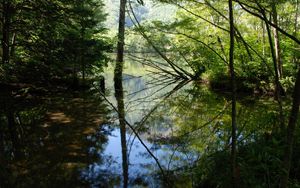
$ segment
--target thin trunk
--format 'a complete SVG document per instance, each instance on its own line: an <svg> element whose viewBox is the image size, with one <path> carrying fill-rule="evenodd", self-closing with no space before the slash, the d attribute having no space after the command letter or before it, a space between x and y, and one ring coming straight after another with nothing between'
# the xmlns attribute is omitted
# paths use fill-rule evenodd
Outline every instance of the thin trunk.
<svg viewBox="0 0 300 188"><path fill-rule="evenodd" d="M230 48L229 57L230 73L231 77L232 97L232 112L231 116L232 120L232 124L231 143L231 160L232 180L232 187L234 188L238 187L238 183L237 164L237 145L236 147L237 142L237 138L236 134L237 130L236 113L236 84L234 66L234 37L235 33L234 24L233 9L232 0L229 0L229 11L230 31Z"/></svg>
<svg viewBox="0 0 300 188"><path fill-rule="evenodd" d="M120 127L121 144L122 152L122 158L123 178L123 187L126 188L128 185L128 157L127 152L126 133L126 127L125 114L124 99L124 95L122 82L122 78L117 78L119 79L115 79L115 96L117 100L117 106L119 119Z"/></svg>
<svg viewBox="0 0 300 188"><path fill-rule="evenodd" d="M294 136L299 111L300 98L299 100L300 94L300 70L298 66L298 60L295 52L294 51L293 56L293 61L298 71L296 82L294 87L293 100L293 104L291 112L287 129L286 141L285 150L285 155L283 161L283 168L284 170L281 179L281 183L280 187L283 188L289 187L288 186L289 175L290 171L293 152ZM298 22L298 18L299 2L300 1L296 0L296 12L294 26L294 36L297 37L297 33L298 27L297 28ZM295 41L294 46L295 49L297 45Z"/></svg>
<svg viewBox="0 0 300 188"><path fill-rule="evenodd" d="M118 35L117 52L117 57L116 62L117 60L117 65L120 69L121 68L123 67L124 57L124 48L125 30L125 12L127 0L120 0L119 21ZM119 71L123 71L121 70L116 70Z"/></svg>
<svg viewBox="0 0 300 188"><path fill-rule="evenodd" d="M117 48L117 54L115 70L115 77L114 75L115 84L117 79L121 79L122 81L122 76L124 60L124 49L125 31L125 12L127 0L120 0L119 19L118 37Z"/></svg>
<svg viewBox="0 0 300 188"><path fill-rule="evenodd" d="M5 187L5 183L4 183L6 179L5 175L4 177L5 172L4 169L6 168L7 164L6 158L5 157L4 140L4 131L3 124L0 123L0 163L2 174L0 174L0 187Z"/></svg>
<svg viewBox="0 0 300 188"><path fill-rule="evenodd" d="M74 59L73 64L73 69L72 78L73 76L72 84L73 88L77 89L78 87L78 80L77 76L76 63L74 62L76 62Z"/></svg>
<svg viewBox="0 0 300 188"><path fill-rule="evenodd" d="M86 70L86 67L84 59L83 50L84 50L82 46L81 49L80 60L82 72L82 84L85 85Z"/></svg>
<svg viewBox="0 0 300 188"><path fill-rule="evenodd" d="M260 22L262 23L262 49L263 57L265 57L265 46L266 40L265 39L266 33L265 29L266 31L264 21Z"/></svg>
<svg viewBox="0 0 300 188"><path fill-rule="evenodd" d="M18 139L16 126L14 117L14 113L10 111L7 112L8 127L10 134L12 144L13 148L13 151L14 157L18 159L20 156L20 147Z"/></svg>
<svg viewBox="0 0 300 188"><path fill-rule="evenodd" d="M227 60L228 62L227 57L224 46L222 43L222 41L220 37L218 35L217 40L218 38L218 42L221 48L221 50L224 55L224 59L227 63ZM229 66L228 65L228 67L229 67Z"/></svg>
<svg viewBox="0 0 300 188"><path fill-rule="evenodd" d="M10 57L13 58L14 57L16 41L16 35L17 37L16 33L13 33L11 41L10 53Z"/></svg>
<svg viewBox="0 0 300 188"><path fill-rule="evenodd" d="M123 164L122 162L123 174L123 187L126 188L128 187L128 161L127 156L126 135L126 129L125 114L124 105L123 94L122 77L124 58L124 50L125 28L125 12L127 0L120 0L119 19L118 37L117 50L117 54L115 72L114 78L115 86L115 96L117 100L118 104L118 112L120 127L121 140L122 152L122 158Z"/></svg>
<svg viewBox="0 0 300 188"><path fill-rule="evenodd" d="M81 21L80 39L81 40L80 45L80 60L82 75L82 84L85 85L86 68L86 65L84 59L84 44L85 28L83 23L82 22L84 21ZM81 7L83 7L83 4L81 4ZM82 19L84 19L83 17Z"/></svg>
<svg viewBox="0 0 300 188"><path fill-rule="evenodd" d="M83 51L83 47L81 50L81 54L80 58L82 69L82 84L85 85L86 71L86 66L84 60L84 56L82 52Z"/></svg>
<svg viewBox="0 0 300 188"><path fill-rule="evenodd" d="M3 64L8 64L10 59L9 46L10 48L9 34L10 36L10 2L5 0L2 3L3 8L2 17L2 25L3 23L2 30L2 48L3 52L2 61Z"/></svg>
<svg viewBox="0 0 300 188"><path fill-rule="evenodd" d="M2 124L0 124L1 125L0 130L0 165L2 166L4 163L4 158L5 160L4 155L4 150L5 152L4 147L4 129Z"/></svg>
<svg viewBox="0 0 300 188"><path fill-rule="evenodd" d="M298 26L298 20L299 12L298 14L299 8L299 0L296 0L296 11L294 25L294 36L298 37L297 36ZM297 45L294 41L294 49L292 62L293 62L296 68L297 71L298 68L298 59L296 54L297 54L295 49L297 48Z"/></svg>
<svg viewBox="0 0 300 188"><path fill-rule="evenodd" d="M282 66L281 51L279 35L278 29L274 28L273 27L274 43L275 52L277 68L279 78L282 78L283 70ZM272 4L272 15L274 24L278 26L278 16L277 11L276 4L274 1Z"/></svg>
<svg viewBox="0 0 300 188"><path fill-rule="evenodd" d="M85 85L85 73L86 75L85 66L83 62L82 67L82 77L83 85Z"/></svg>
<svg viewBox="0 0 300 188"><path fill-rule="evenodd" d="M284 118L282 106L282 102L281 95L282 89L281 85L279 81L279 73L277 65L276 56L274 47L272 37L271 30L269 25L268 22L265 21L265 23L267 31L269 42L271 52L272 56L273 63L275 75L275 89L276 99L278 103L279 113L279 117L280 127L283 131L284 129ZM263 13L265 20L267 19L265 13Z"/></svg>
<svg viewBox="0 0 300 188"><path fill-rule="evenodd" d="M252 11L246 7L250 6L238 0L233 0L237 2L238 2L242 9L249 13L250 14L254 16L263 20L271 26L277 29L278 31L279 32L284 35L298 44L300 44L300 39L299 39L292 34L288 33L287 31L277 25L276 25L268 19L263 15L259 14L261 13L266 14L262 12L265 11L257 0L255 0L256 4L258 5L260 9L260 13L255 12L256 11Z"/></svg>
<svg viewBox="0 0 300 188"><path fill-rule="evenodd" d="M218 37L218 43L220 44L221 50L224 55L224 59L227 63L228 62L227 55L225 51L225 49L223 45L220 37L218 35L217 39ZM230 69L231 71L230 64L231 63L228 63L227 66L227 75L231 76Z"/></svg>
<svg viewBox="0 0 300 188"><path fill-rule="evenodd" d="M283 174L281 178L281 182L280 187L283 188L289 187L288 186L289 174L291 166L292 156L293 152L293 148L295 132L296 125L299 112L300 96L300 69L298 69L298 71L296 81L294 88L293 97L293 102L288 124L287 131L286 139L285 152L283 163Z"/></svg>

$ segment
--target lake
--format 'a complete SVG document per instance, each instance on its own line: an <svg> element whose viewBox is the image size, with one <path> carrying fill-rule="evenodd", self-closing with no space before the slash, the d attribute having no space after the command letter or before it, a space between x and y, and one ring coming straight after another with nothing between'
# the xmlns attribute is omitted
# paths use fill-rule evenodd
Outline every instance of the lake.
<svg viewBox="0 0 300 188"><path fill-rule="evenodd" d="M1 90L1 107L0 114L1 121L0 138L3 164L0 170L2 187L125 187L197 187L199 180L212 173L218 178L218 174L226 173L229 169L229 157L224 154L229 152L231 128L230 107L230 101L229 94L211 91L207 84L163 77L137 62L126 63L119 93L115 93L114 84L113 65L109 66L103 75L105 79L105 93L100 92L99 83L95 82L93 87L86 91L55 91L39 94L30 94L30 90L19 93L11 93ZM277 113L276 102L271 98L266 98L244 95L238 99L238 123L239 127L238 138L240 150L256 142L278 123L276 119ZM220 170L216 172L209 171L209 165L216 165ZM220 162L210 157L215 155L224 156Z"/></svg>

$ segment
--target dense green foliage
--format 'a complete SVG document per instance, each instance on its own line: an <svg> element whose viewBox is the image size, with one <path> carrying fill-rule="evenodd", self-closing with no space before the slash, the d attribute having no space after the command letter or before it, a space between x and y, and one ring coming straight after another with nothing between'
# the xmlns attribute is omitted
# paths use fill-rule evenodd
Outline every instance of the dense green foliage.
<svg viewBox="0 0 300 188"><path fill-rule="evenodd" d="M169 51L169 58L182 67L191 72L197 77L206 72L205 77L210 79L212 83L222 81L228 76L229 24L226 1L205 1L201 2L191 1L163 1L177 7L176 17L174 21L170 20L167 22L161 21L146 22L135 30L143 31L147 34L152 42L161 48L161 51ZM272 59L271 49L268 41L268 37L264 21L248 13L237 4L235 12L235 39L237 43L235 58L235 67L238 78L241 82L245 82L243 88L253 88L260 92L266 92L271 91L275 88L274 83L274 69ZM288 37L279 32L280 52L279 62L282 62L283 71L280 81L285 90L291 91L294 81L294 77L298 59L300 54L296 44ZM276 5L278 17L278 26L287 32L295 36L299 34L297 21L299 16L299 4L295 1L284 1ZM263 8L267 13L268 18L273 15L271 1L262 4ZM133 51L138 48L141 49L148 46L140 42L141 46L134 47ZM257 13L257 5L253 2L249 2L250 6L256 6L253 10ZM136 37L133 38L131 43L129 36L129 49L131 44L135 45Z"/></svg>
<svg viewBox="0 0 300 188"><path fill-rule="evenodd" d="M105 29L103 23L105 20L105 15L103 11L103 5L101 1L87 0L89 1L32 1L12 1L3 1L1 9L3 10L2 20L7 12L6 24L1 25L3 30L6 26L6 31L2 33L2 43L5 44L4 38L4 34L8 35L8 43L9 63L5 63L1 65L2 70L1 75L1 79L13 79L25 81L29 81L38 80L42 82L47 82L56 77L64 77L65 74L72 74L75 78L80 71L83 77L88 73L95 69L100 70L107 60L105 54L110 48L108 41L105 37Z"/></svg>

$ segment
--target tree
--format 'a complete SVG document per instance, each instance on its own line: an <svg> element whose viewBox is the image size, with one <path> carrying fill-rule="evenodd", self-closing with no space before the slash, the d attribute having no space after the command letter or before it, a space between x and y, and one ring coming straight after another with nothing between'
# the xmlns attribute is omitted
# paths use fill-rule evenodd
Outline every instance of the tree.
<svg viewBox="0 0 300 188"><path fill-rule="evenodd" d="M229 62L231 79L232 97L232 112L231 116L232 120L232 124L231 143L231 150L232 180L232 187L238 187L237 166L237 139L236 134L237 130L236 113L236 83L235 79L234 62L234 34L235 36L234 24L233 7L232 0L229 0L229 11L230 31L230 43Z"/></svg>
<svg viewBox="0 0 300 188"><path fill-rule="evenodd" d="M120 0L119 19L118 35L117 48L117 54L115 70L114 77L115 95L118 100L118 107L117 105L120 127L120 131L122 147L122 158L123 164L122 162L123 172L123 188L127 188L128 184L128 161L127 156L126 135L126 131L125 114L124 109L123 92L122 79L123 75L122 75L124 60L124 50L125 28L125 12L127 0Z"/></svg>
<svg viewBox="0 0 300 188"><path fill-rule="evenodd" d="M75 1L64 1L58 0L50 1L41 0L37 1L3 1L1 9L3 9L2 20L6 21L2 28L7 32L2 32L3 62L8 62L12 57L15 61L9 66L19 66L14 68L15 73L27 79L39 76L41 81L50 81L54 76L65 77L64 68L73 67L73 77L75 78L80 71L84 81L87 74L97 67L102 67L108 61L104 51L109 51L111 47L108 41L104 36L106 30L103 23L104 23L106 16L103 11L103 4L101 0ZM20 70L26 67L32 71ZM5 10L10 8L10 12Z"/></svg>
<svg viewBox="0 0 300 188"><path fill-rule="evenodd" d="M282 78L283 71L281 55L281 49L280 44L279 33L277 29L275 28L273 28L274 44L275 51L276 57L276 61L278 74L279 78ZM272 5L272 13L273 21L275 25L279 25L278 22L277 5L275 1L273 1L271 7Z"/></svg>

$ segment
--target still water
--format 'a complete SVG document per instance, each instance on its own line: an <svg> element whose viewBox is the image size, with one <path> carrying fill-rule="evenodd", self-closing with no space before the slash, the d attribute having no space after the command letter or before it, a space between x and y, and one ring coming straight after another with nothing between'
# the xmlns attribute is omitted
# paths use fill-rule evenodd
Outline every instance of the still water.
<svg viewBox="0 0 300 188"><path fill-rule="evenodd" d="M137 63L127 63L122 80L120 93L115 93L112 66L107 69L104 74L106 87L105 95L99 91L98 83L94 82L94 87L84 92L64 92L54 91L49 93L33 94L22 98L22 93L13 93L14 97L4 91L1 94L1 146L2 150L0 175L2 187L124 187L195 187L200 179L210 172L199 169L201 165L205 167L210 155L228 150L230 142L230 100L227 95L213 92L205 85L199 83L185 82L178 80L167 79L153 74L144 66ZM250 96L245 96L238 100L238 114L240 129L238 135L240 145L251 143L267 130L272 130L277 114L275 104L272 99L261 99ZM223 168L219 173L223 173L227 167ZM227 157L222 162L226 163Z"/></svg>

